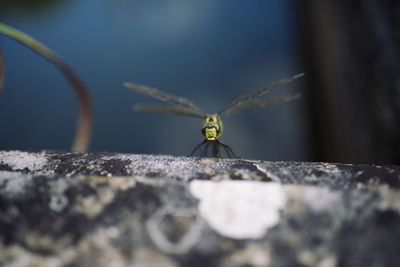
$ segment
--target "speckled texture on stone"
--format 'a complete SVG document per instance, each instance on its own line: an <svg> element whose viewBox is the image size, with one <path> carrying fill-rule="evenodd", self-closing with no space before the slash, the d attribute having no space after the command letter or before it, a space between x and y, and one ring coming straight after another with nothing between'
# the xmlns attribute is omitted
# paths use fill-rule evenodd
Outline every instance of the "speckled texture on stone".
<svg viewBox="0 0 400 267"><path fill-rule="evenodd" d="M46 157L44 157L44 153L30 153L22 151L0 151L0 165L3 169L8 167L11 170L17 170L31 172L29 171L34 171L42 169L47 163Z"/></svg>
<svg viewBox="0 0 400 267"><path fill-rule="evenodd" d="M182 157L104 153L81 153L0 151L0 266L327 266L398 266L400 231L400 168L396 166L351 165L323 163L249 161L241 159L201 159ZM264 221L268 212L278 215L275 221ZM242 227L259 227L253 232ZM203 211L202 202L207 204ZM228 227L222 227L225 220ZM242 208L247 205L249 210Z"/></svg>

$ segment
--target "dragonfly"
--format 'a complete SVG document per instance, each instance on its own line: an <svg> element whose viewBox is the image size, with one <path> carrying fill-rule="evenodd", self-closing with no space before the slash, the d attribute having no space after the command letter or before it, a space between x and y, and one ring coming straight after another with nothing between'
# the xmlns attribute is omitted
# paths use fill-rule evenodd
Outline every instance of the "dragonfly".
<svg viewBox="0 0 400 267"><path fill-rule="evenodd" d="M193 150L190 156L206 157L208 155L215 158L220 158L223 151L229 158L238 158L230 147L220 140L223 128L222 119L241 113L261 108L275 104L295 100L301 97L300 93L285 95L281 95L268 98L259 98L274 89L280 87L297 79L305 75L304 73L299 73L288 78L282 79L266 87L239 97L216 113L211 115L206 113L188 99L170 94L148 86L136 84L128 82L123 83L124 86L138 93L146 95L157 99L161 101L169 103L171 105L143 104L133 105L133 109L137 111L170 114L200 118L204 120L201 129L201 134L205 137L204 141L197 145Z"/></svg>

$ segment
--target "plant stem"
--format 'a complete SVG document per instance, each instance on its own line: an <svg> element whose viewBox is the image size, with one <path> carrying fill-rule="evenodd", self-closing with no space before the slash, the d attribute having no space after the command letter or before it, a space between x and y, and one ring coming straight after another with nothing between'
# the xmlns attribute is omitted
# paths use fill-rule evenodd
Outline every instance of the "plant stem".
<svg viewBox="0 0 400 267"><path fill-rule="evenodd" d="M78 99L80 110L78 120L78 124L72 149L74 151L83 152L87 151L91 136L92 128L92 106L89 94L83 82L70 66L60 57L54 52L30 36L14 28L0 22L0 33L1 33L13 39L26 46L45 58L59 69L69 82L74 89ZM0 83L3 77L0 66ZM0 53L0 60L2 59L2 55ZM0 92L1 94L1 87Z"/></svg>

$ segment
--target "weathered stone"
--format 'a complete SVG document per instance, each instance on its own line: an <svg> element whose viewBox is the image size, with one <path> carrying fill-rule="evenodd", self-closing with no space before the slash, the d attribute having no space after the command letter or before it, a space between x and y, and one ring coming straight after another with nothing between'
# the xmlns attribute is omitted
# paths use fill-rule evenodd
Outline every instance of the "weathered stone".
<svg viewBox="0 0 400 267"><path fill-rule="evenodd" d="M83 153L0 151L0 266L9 266L326 266L397 266L400 253L400 166L351 165L324 163L250 161L241 159L201 159L182 157L101 153Z"/></svg>

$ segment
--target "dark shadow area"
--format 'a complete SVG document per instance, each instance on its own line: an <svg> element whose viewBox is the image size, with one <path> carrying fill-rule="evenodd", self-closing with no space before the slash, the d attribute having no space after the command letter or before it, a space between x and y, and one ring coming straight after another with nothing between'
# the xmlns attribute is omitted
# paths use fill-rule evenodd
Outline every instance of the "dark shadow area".
<svg viewBox="0 0 400 267"><path fill-rule="evenodd" d="M399 18L400 6L400 1L336 1L310 2L304 1L305 36L304 43L309 86L308 103L311 127L313 159L320 161L363 163L400 164L400 52Z"/></svg>
<svg viewBox="0 0 400 267"><path fill-rule="evenodd" d="M48 9L66 2L65 0L1 0L0 3L0 13L6 11L11 8L15 8L20 9L29 10L33 11L43 9Z"/></svg>

